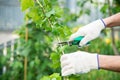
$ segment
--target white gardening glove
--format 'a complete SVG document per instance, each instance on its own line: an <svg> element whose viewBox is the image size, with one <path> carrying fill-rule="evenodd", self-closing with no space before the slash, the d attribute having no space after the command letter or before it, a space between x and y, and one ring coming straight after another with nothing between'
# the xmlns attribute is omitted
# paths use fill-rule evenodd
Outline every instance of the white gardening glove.
<svg viewBox="0 0 120 80"><path fill-rule="evenodd" d="M97 20L85 26L80 28L76 33L72 34L69 40L71 41L72 40L77 37L81 36L85 36L84 37L79 44L81 46L85 45L86 43L98 37L101 31L101 30L105 28L105 24L102 19L98 19L100 20Z"/></svg>
<svg viewBox="0 0 120 80"><path fill-rule="evenodd" d="M62 55L60 61L61 61L61 65L62 71L61 69L62 75L63 76L67 76L73 74L82 73L86 73L93 69L98 69L99 67L98 54L91 54L87 52L79 51L78 52L70 53L71 54L66 54Z"/></svg>

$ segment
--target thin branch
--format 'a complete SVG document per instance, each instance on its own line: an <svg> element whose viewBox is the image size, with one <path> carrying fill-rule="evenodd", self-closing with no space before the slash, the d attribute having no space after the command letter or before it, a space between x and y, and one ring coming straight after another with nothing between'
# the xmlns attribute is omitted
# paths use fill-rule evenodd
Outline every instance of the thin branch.
<svg viewBox="0 0 120 80"><path fill-rule="evenodd" d="M37 2L41 8L44 15L46 16L45 13L46 13L44 8L40 2L38 1L40 0L37 0ZM51 20L50 22L50 18L48 18L48 21L51 27L53 26ZM69 78L67 77L63 77L64 80L69 80ZM60 38L59 37L57 38L60 43ZM62 50L62 54L64 54L64 51ZM62 49L62 45L60 45L61 49Z"/></svg>
<svg viewBox="0 0 120 80"><path fill-rule="evenodd" d="M58 42L61 42L60 38L58 36L57 38ZM60 46L61 50L63 46L61 44ZM64 54L64 51L62 49L62 54Z"/></svg>
<svg viewBox="0 0 120 80"><path fill-rule="evenodd" d="M41 3L40 4L39 0L36 0L39 5L41 8L44 15L46 16L45 13L46 15L45 9ZM50 18L47 19L51 27L53 26L51 20L50 22Z"/></svg>

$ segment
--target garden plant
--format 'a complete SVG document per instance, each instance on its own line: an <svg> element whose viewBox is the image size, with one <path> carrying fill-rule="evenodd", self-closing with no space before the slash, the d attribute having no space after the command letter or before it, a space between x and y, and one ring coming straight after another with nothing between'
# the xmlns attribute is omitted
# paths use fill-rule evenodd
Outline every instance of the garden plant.
<svg viewBox="0 0 120 80"><path fill-rule="evenodd" d="M17 33L20 37L17 44L15 44L14 56L14 60L10 62L11 52L8 47L8 54L5 58L2 54L0 57L1 59L0 63L3 65L6 65L7 69L7 72L1 75L0 78L2 80L119 80L120 78L120 74L115 72L103 70L97 70L84 74L71 75L66 77L62 77L61 75L60 60L60 56L64 54L66 54L77 51L77 50L88 51L90 52L103 54L110 55L114 55L114 52L112 48L112 42L110 36L108 39L107 37L110 31L109 29L104 31L103 32L102 34L103 36L91 42L90 45L82 48L78 48L78 46L67 46L69 45L63 46L58 46L57 43L61 41L67 41L72 33L75 32L78 27L73 28L69 27L68 22L75 22L78 17L83 15L84 14L89 15L90 13L90 9L85 9L87 10L81 9L79 13L80 14L70 14L70 13L69 9L65 8L61 8L59 5L58 0L20 0L21 6L21 10L25 13L24 22L20 29L16 30L15 33ZM77 5L83 9L86 2L90 2L92 4L97 5L97 3L95 3L91 0L82 0L77 2ZM105 14L107 14L107 10L109 6L110 5L106 3L101 7L101 11ZM115 13L119 11L120 11L119 8L115 8L118 7L120 2L116 2L117 0L113 3L117 5L113 7L112 12ZM120 53L120 41L116 39L116 45ZM104 15L107 16L109 15Z"/></svg>

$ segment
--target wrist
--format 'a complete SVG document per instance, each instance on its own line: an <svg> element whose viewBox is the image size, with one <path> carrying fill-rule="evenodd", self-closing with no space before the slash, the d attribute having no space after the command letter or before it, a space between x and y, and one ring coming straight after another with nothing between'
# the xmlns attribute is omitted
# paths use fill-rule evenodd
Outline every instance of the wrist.
<svg viewBox="0 0 120 80"><path fill-rule="evenodd" d="M110 56L106 55L99 55L99 60L100 68L102 69L109 70L113 71L120 72L120 64L119 66L120 60L120 56L116 56L108 55Z"/></svg>
<svg viewBox="0 0 120 80"><path fill-rule="evenodd" d="M109 18L104 18L103 20L107 28L108 27L112 27L112 25L111 25L113 21L112 21L111 17L107 17Z"/></svg>
<svg viewBox="0 0 120 80"><path fill-rule="evenodd" d="M105 22L105 23L107 27L109 27L120 26L120 13L119 13L117 14L116 14L112 16L108 17L102 20Z"/></svg>
<svg viewBox="0 0 120 80"><path fill-rule="evenodd" d="M107 61L107 57L104 55L99 55L99 65L100 69L106 69L107 64L108 66Z"/></svg>
<svg viewBox="0 0 120 80"><path fill-rule="evenodd" d="M100 19L102 22L105 28L106 28L106 24L103 19Z"/></svg>

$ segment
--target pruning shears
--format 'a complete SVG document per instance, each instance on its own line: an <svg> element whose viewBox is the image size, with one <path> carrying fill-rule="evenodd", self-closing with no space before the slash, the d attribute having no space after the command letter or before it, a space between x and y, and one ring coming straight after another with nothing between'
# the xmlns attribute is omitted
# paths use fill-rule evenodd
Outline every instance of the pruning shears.
<svg viewBox="0 0 120 80"><path fill-rule="evenodd" d="M82 47L78 45L80 44L79 43L84 37L85 36L80 36L71 41L59 42L58 44L63 46L64 45L70 45L68 46L77 45L78 47ZM89 45L91 43L89 42L85 45Z"/></svg>

